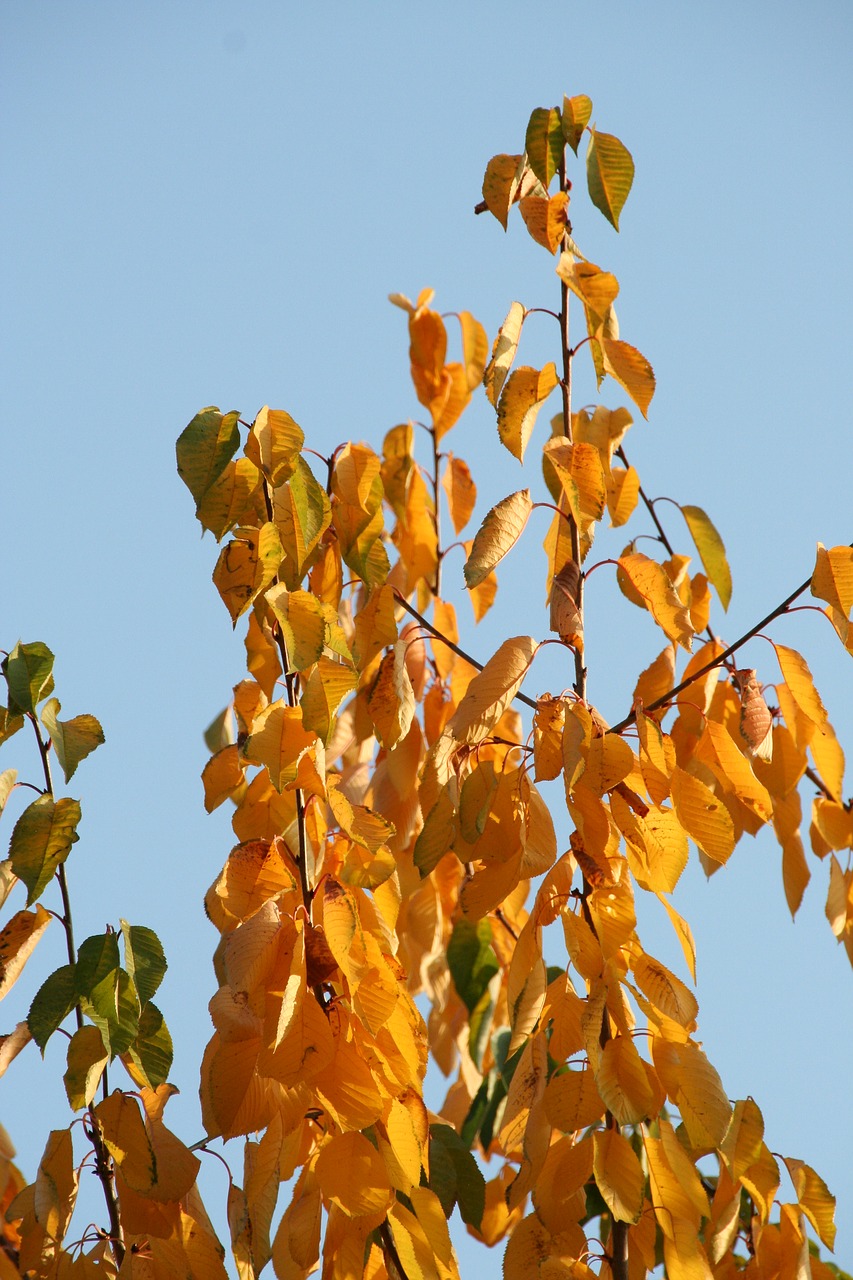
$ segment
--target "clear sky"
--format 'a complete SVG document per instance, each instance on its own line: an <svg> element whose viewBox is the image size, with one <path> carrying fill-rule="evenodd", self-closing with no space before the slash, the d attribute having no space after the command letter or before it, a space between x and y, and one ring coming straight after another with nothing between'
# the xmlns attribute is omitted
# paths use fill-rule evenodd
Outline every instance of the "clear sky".
<svg viewBox="0 0 853 1280"><path fill-rule="evenodd" d="M488 157L521 150L529 111L577 92L592 96L596 124L632 149L638 174L617 236L580 196L570 212L584 253L619 277L621 334L651 359L659 381L648 424L635 425L625 445L648 490L705 507L725 538L735 581L731 610L717 628L731 642L810 574L816 545L851 542L851 208L853 204L853 10L847 0L687 3L622 0L533 8L505 3L362 4L200 0L139 4L0 0L0 360L5 411L0 456L0 646L41 638L55 651L63 714L98 714L108 741L72 779L85 815L68 870L79 938L125 916L158 930L171 962L161 1001L177 1045L172 1125L189 1141L201 1136L196 1093L216 937L200 905L232 842L227 811L204 815L199 775L207 756L200 735L243 673L242 647L210 582L216 547L199 537L189 496L175 474L174 438L207 403L253 416L263 403L289 410L321 453L352 437L380 446L386 429L419 413L409 380L405 320L386 295L435 287L439 310L470 309L493 335L512 301L555 306L553 266L518 226L472 216ZM852 1100L853 1018L851 971L823 916L827 871L812 858L813 879L795 925L784 906L778 845L769 833L742 842L728 867L708 883L693 866L674 900L697 934L701 1036L733 1099L752 1094L763 1108L770 1148L812 1163L839 1197L837 1261L853 1268ZM589 592L590 696L612 722L626 712L635 678L661 648L651 626L604 588ZM42 1069L33 1050L0 1081L0 1114L32 1175L48 1126L68 1123L58 1041ZM806 654L849 758L853 759L853 668L827 624L809 612L786 621L774 634ZM494 623L462 641L482 655L503 635L548 626L541 615L542 565L536 533L529 552L508 560ZM454 434L452 448L468 460L482 491L477 515L527 481L496 440L493 411L481 398ZM0 1031L24 1014L35 984L64 958L57 928L1 1012ZM682 965L665 919L651 915L640 936L680 973ZM769 645L755 641L748 659L768 681L777 675ZM224 1180L214 1172L207 1197L214 1221L223 1223ZM525 359L551 359L544 322ZM14 741L0 761L37 775ZM623 401L611 385L601 397L612 407ZM554 691L570 680L542 670ZM595 398L591 379L575 402Z"/></svg>

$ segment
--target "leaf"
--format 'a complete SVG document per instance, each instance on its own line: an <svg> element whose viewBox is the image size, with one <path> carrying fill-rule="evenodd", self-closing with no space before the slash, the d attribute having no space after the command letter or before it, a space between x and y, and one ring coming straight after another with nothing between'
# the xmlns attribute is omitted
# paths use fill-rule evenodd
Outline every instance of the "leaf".
<svg viewBox="0 0 853 1280"><path fill-rule="evenodd" d="M65 797L55 801L51 795L43 795L26 808L20 816L13 830L9 850L13 871L28 888L28 908L38 899L60 864L64 863L78 837L76 828L81 818L81 809L78 801Z"/></svg>
<svg viewBox="0 0 853 1280"><path fill-rule="evenodd" d="M447 963L457 992L468 1009L469 1013L473 1013L493 978L499 971L498 961L491 944L492 936L491 925L487 919L474 922L463 918L456 923L447 946Z"/></svg>
<svg viewBox="0 0 853 1280"><path fill-rule="evenodd" d="M573 1133L594 1124L604 1114L605 1105L598 1092L593 1071L589 1069L583 1070L572 1069L553 1076L546 1087L544 1102L546 1114L550 1122L565 1133Z"/></svg>
<svg viewBox="0 0 853 1280"><path fill-rule="evenodd" d="M565 140L577 156L579 142L591 116L593 104L590 98L584 94L571 97L564 96L562 111L562 129Z"/></svg>
<svg viewBox="0 0 853 1280"><path fill-rule="evenodd" d="M504 641L478 674L473 678L459 706L446 727L445 733L456 742L470 744L481 742L491 731L518 691L540 645L530 636L520 636Z"/></svg>
<svg viewBox="0 0 853 1280"><path fill-rule="evenodd" d="M569 560L553 579L549 596L550 614L550 629L558 634L563 642L577 648L579 652L583 652L583 619L578 604L580 573L579 567L574 560Z"/></svg>
<svg viewBox="0 0 853 1280"><path fill-rule="evenodd" d="M736 835L732 819L722 800L699 778L676 766L671 779L671 791L673 803L679 820L687 833L707 856L717 863L724 864L733 852L736 841Z"/></svg>
<svg viewBox="0 0 853 1280"><path fill-rule="evenodd" d="M717 591L724 609L727 610L731 599L732 585L731 575L722 539L710 519L702 509L696 506L682 505L681 510L710 581Z"/></svg>
<svg viewBox="0 0 853 1280"><path fill-rule="evenodd" d="M31 1004L27 1021L32 1036L43 1054L48 1040L77 1003L77 992L75 978L75 966L69 964L60 967L51 974L38 990Z"/></svg>
<svg viewBox="0 0 853 1280"><path fill-rule="evenodd" d="M617 137L597 131L593 125L590 130L590 140L587 152L587 178L589 194L593 203L618 232L620 214L629 194L634 176L634 164L630 153Z"/></svg>
<svg viewBox="0 0 853 1280"><path fill-rule="evenodd" d="M131 925L122 918L120 924L124 940L125 954L125 967L143 1006L152 999L159 988L168 967L162 945L156 933L145 926Z"/></svg>
<svg viewBox="0 0 853 1280"><path fill-rule="evenodd" d="M258 530L240 529L233 540L222 549L213 573L213 581L223 600L235 626L238 618L248 609L258 595L266 589L277 574L284 554L276 525L267 521Z"/></svg>
<svg viewBox="0 0 853 1280"><path fill-rule="evenodd" d="M631 1144L619 1130L608 1129L593 1133L593 1170L596 1183L609 1209L617 1221L637 1222L642 1211L645 1185L645 1176Z"/></svg>
<svg viewBox="0 0 853 1280"><path fill-rule="evenodd" d="M490 360L484 372L483 379L487 397L492 404L496 408L504 384L514 361L523 324L527 313L521 302L514 301L503 323L499 329L494 342Z"/></svg>
<svg viewBox="0 0 853 1280"><path fill-rule="evenodd" d="M853 627L850 620L853 607L853 546L836 546L827 551L823 544L818 543L816 563L811 582L811 595L827 601L828 607L826 611L841 640L849 650L853 651Z"/></svg>
<svg viewBox="0 0 853 1280"><path fill-rule="evenodd" d="M81 1110L92 1102L110 1056L104 1046L100 1031L94 1025L88 1024L76 1030L69 1042L67 1057L67 1068L63 1078L71 1110Z"/></svg>
<svg viewBox="0 0 853 1280"><path fill-rule="evenodd" d="M196 503L197 511L205 495L221 475L239 447L240 439L238 424L239 412L235 410L224 415L215 407L208 407L197 414L179 436L176 447L178 473L189 489Z"/></svg>
<svg viewBox="0 0 853 1280"><path fill-rule="evenodd" d="M259 412L252 426L244 448L245 455L264 475L274 489L289 479L293 475L305 438L301 428L288 413L282 410L271 410L265 405Z"/></svg>
<svg viewBox="0 0 853 1280"><path fill-rule="evenodd" d="M532 510L532 505L529 488L509 495L488 512L475 538L464 567L465 582L470 591L480 585L515 544L523 531Z"/></svg>
<svg viewBox="0 0 853 1280"><path fill-rule="evenodd" d="M509 209L517 196L521 166L523 161L523 156L502 154L489 159L483 180L482 189L483 198L488 209L497 219L506 231Z"/></svg>
<svg viewBox="0 0 853 1280"><path fill-rule="evenodd" d="M455 533L459 535L468 522L475 506L477 490L466 462L449 453L442 480L442 484L447 498L449 512Z"/></svg>
<svg viewBox="0 0 853 1280"><path fill-rule="evenodd" d="M599 322L593 328L593 333L605 319L619 292L619 285L616 277L588 261L575 261L575 255L567 251L562 254L557 266L557 274Z"/></svg>
<svg viewBox="0 0 853 1280"><path fill-rule="evenodd" d="M207 490L198 504L196 515L203 528L212 532L218 543L235 526L262 523L263 497L261 490L261 473L248 457L241 457L228 462L224 470Z"/></svg>
<svg viewBox="0 0 853 1280"><path fill-rule="evenodd" d="M540 409L559 381L554 363L550 361L541 371L526 366L515 370L508 377L501 393L497 408L499 438L511 454L521 462Z"/></svg>
<svg viewBox="0 0 853 1280"><path fill-rule="evenodd" d="M57 720L60 704L56 698L51 698L42 709L40 717L50 735L52 743L64 775L66 783L70 781L79 763L105 741L103 730L99 722L93 715L82 714L64 722Z"/></svg>
<svg viewBox="0 0 853 1280"><path fill-rule="evenodd" d="M698 1002L686 985L659 962L645 953L641 953L633 962L633 970L638 986L643 993L660 1012L688 1030L698 1016Z"/></svg>
<svg viewBox="0 0 853 1280"><path fill-rule="evenodd" d="M489 352L486 332L482 325L466 310L458 314L461 331L463 351L463 364L468 391L473 391L482 380Z"/></svg>
<svg viewBox="0 0 853 1280"><path fill-rule="evenodd" d="M607 336L600 330L592 339L591 346L600 350L603 371L619 383L635 403L645 418L655 391L655 378L651 364L637 349L627 343Z"/></svg>
<svg viewBox="0 0 853 1280"><path fill-rule="evenodd" d="M836 1200L818 1174L809 1166L803 1162L792 1158L784 1158L784 1162L793 1183L800 1208L811 1223L824 1245L830 1250L834 1249L836 1229L834 1219Z"/></svg>
<svg viewBox="0 0 853 1280"><path fill-rule="evenodd" d="M692 643L693 631L687 608L680 600L663 566L640 553L629 553L619 558L618 565L668 638L680 644L689 651Z"/></svg>
<svg viewBox="0 0 853 1280"><path fill-rule="evenodd" d="M406 667L407 647L406 641L399 639L390 652L384 656L368 693L367 706L375 731L377 739L383 747L390 750L406 737L412 724L416 705L413 687Z"/></svg>
<svg viewBox="0 0 853 1280"><path fill-rule="evenodd" d="M162 1013L150 999L140 1013L136 1036L122 1056L126 1065L128 1058L141 1074L144 1082L149 1087L155 1088L167 1080L173 1059L173 1049L172 1040Z"/></svg>
<svg viewBox="0 0 853 1280"><path fill-rule="evenodd" d="M0 771L0 813L1 815L8 799L17 782L18 771L13 768ZM2 905L2 899L0 899L0 905Z"/></svg>
<svg viewBox="0 0 853 1280"><path fill-rule="evenodd" d="M50 695L53 689L52 675L54 656L42 641L25 644L18 642L0 665L7 681L10 700L9 715L34 714L39 702Z"/></svg>
<svg viewBox="0 0 853 1280"><path fill-rule="evenodd" d="M438 1193L448 1218L454 1201L458 1204L463 1221L476 1229L480 1227L485 1206L485 1179L474 1157L456 1130L444 1123L434 1122L430 1127L430 1188ZM452 1172L452 1191L449 1203L433 1182L444 1154Z"/></svg>
<svg viewBox="0 0 853 1280"><path fill-rule="evenodd" d="M520 211L528 231L534 241L553 254L559 249L566 231L568 220L567 211L569 200L568 194L562 191L549 198L534 195L523 197L519 203Z"/></svg>
<svg viewBox="0 0 853 1280"><path fill-rule="evenodd" d="M4 998L16 983L26 963L53 916L38 904L34 912L22 911L16 912L0 931L0 1001Z"/></svg>
<svg viewBox="0 0 853 1280"><path fill-rule="evenodd" d="M305 684L300 702L304 729L315 733L328 746L337 723L336 714L342 702L357 686L358 680L357 673L350 667L323 654Z"/></svg>
<svg viewBox="0 0 853 1280"><path fill-rule="evenodd" d="M781 671L791 695L799 710L816 726L822 726L827 720L827 712L814 684L810 669L801 654L791 648L778 644L774 644Z"/></svg>
<svg viewBox="0 0 853 1280"><path fill-rule="evenodd" d="M563 154L564 141L561 114L558 108L537 108L532 112L527 126L525 146L529 166L546 188L559 169Z"/></svg>
<svg viewBox="0 0 853 1280"><path fill-rule="evenodd" d="M125 1182L135 1191L142 1195L150 1193L157 1179L156 1158L136 1098L115 1090L93 1109L101 1127L103 1139Z"/></svg>

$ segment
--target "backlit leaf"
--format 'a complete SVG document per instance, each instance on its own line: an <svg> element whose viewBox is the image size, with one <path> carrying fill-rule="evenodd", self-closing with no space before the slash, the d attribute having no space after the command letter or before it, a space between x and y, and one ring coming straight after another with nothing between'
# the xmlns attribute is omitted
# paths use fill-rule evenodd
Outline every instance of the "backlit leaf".
<svg viewBox="0 0 853 1280"><path fill-rule="evenodd" d="M587 95L577 95L572 97L564 96L562 111L562 127L564 138L577 156L579 142L591 116L593 103Z"/></svg>
<svg viewBox="0 0 853 1280"><path fill-rule="evenodd" d="M55 801L51 795L42 795L23 811L13 830L9 848L9 855L14 873L28 888L27 907L31 906L40 896L59 865L65 862L73 844L78 840L77 829L81 816L80 803L65 796Z"/></svg>
<svg viewBox="0 0 853 1280"><path fill-rule="evenodd" d="M698 1003L692 992L680 980L658 961L646 954L642 954L633 961L634 976L640 989L657 1009L667 1017L688 1029L694 1021L698 1013Z"/></svg>
<svg viewBox="0 0 853 1280"><path fill-rule="evenodd" d="M151 999L159 988L168 967L162 944L154 931L144 926L131 925L123 918L120 922L125 950L125 966L143 1005Z"/></svg>
<svg viewBox="0 0 853 1280"><path fill-rule="evenodd" d="M253 424L244 448L245 454L265 476L270 485L274 488L290 478L295 469L298 456L304 443L304 434L298 425L288 413L282 410L271 410L265 405L259 412Z"/></svg>
<svg viewBox="0 0 853 1280"><path fill-rule="evenodd" d="M53 917L38 904L34 912L24 911L17 911L0 931L0 1001L11 990L42 935Z"/></svg>
<svg viewBox="0 0 853 1280"><path fill-rule="evenodd" d="M683 605L663 567L641 553L629 553L619 558L619 567L626 576L631 587L635 590L668 638L682 645L685 649L690 650L694 633L687 608Z"/></svg>
<svg viewBox="0 0 853 1280"><path fill-rule="evenodd" d="M733 851L735 844L735 831L731 817L723 802L707 786L702 780L676 767L671 778L671 794L678 818L687 833L708 857L719 863L725 863Z"/></svg>
<svg viewBox="0 0 853 1280"><path fill-rule="evenodd" d="M239 447L240 439L238 424L239 411L232 411L223 415L215 406L201 410L187 426L178 439L176 449L178 473L191 492L198 508L207 492L219 477Z"/></svg>
<svg viewBox="0 0 853 1280"><path fill-rule="evenodd" d="M526 132L525 149L530 167L546 188L558 170L563 156L564 138L559 108L537 108L531 113Z"/></svg>
<svg viewBox="0 0 853 1280"><path fill-rule="evenodd" d="M814 725L820 726L827 720L827 713L819 694L815 687L811 672L806 661L797 651L777 643L774 645L783 677L798 708Z"/></svg>
<svg viewBox="0 0 853 1280"><path fill-rule="evenodd" d="M231 617L235 627L239 618L250 606L256 597L273 581L284 555L276 524L267 522L258 530L244 528L237 530L235 537L222 548L213 573L213 581Z"/></svg>
<svg viewBox="0 0 853 1280"><path fill-rule="evenodd" d="M465 582L469 589L479 586L517 541L524 529L532 509L530 491L526 489L509 495L488 512L475 538L464 567Z"/></svg>
<svg viewBox="0 0 853 1280"><path fill-rule="evenodd" d="M791 1158L785 1158L784 1162L792 1180L800 1207L815 1229L824 1245L831 1251L834 1247L836 1230L834 1219L836 1201L823 1180L811 1167L801 1161Z"/></svg>
<svg viewBox="0 0 853 1280"><path fill-rule="evenodd" d="M502 389L497 407L499 437L507 449L521 462L540 409L558 383L556 367L551 361L541 371L530 367L521 367L511 372Z"/></svg>
<svg viewBox="0 0 853 1280"><path fill-rule="evenodd" d="M724 609L728 610L732 589L731 575L723 542L715 527L703 510L697 506L681 505L681 510L709 578L716 589Z"/></svg>
<svg viewBox="0 0 853 1280"><path fill-rule="evenodd" d="M60 704L56 698L51 698L41 710L40 718L50 734L52 743L64 775L66 782L70 781L79 763L105 741L103 731L97 719L93 715L83 714L63 722L58 720Z"/></svg>
<svg viewBox="0 0 853 1280"><path fill-rule="evenodd" d="M618 232L620 214L632 186L634 174L634 164L631 154L618 138L598 131L592 125L587 157L587 178L589 194L593 202Z"/></svg>
<svg viewBox="0 0 853 1280"><path fill-rule="evenodd" d="M487 397L493 406L497 408L499 397L515 358L522 327L527 312L522 304L516 301L512 303L509 313L498 331L493 346L490 360L484 372L483 379Z"/></svg>
<svg viewBox="0 0 853 1280"><path fill-rule="evenodd" d="M642 1168L632 1146L619 1130L607 1129L593 1134L594 1151L593 1166L595 1181L609 1209L617 1221L635 1222L639 1219L643 1206L645 1179Z"/></svg>
<svg viewBox="0 0 853 1280"><path fill-rule="evenodd" d="M442 480L442 485L446 494L450 516L456 534L461 533L471 516L476 500L476 487L467 464L461 459L449 454Z"/></svg>
<svg viewBox="0 0 853 1280"><path fill-rule="evenodd" d="M54 656L47 646L41 642L24 643L18 642L0 665L8 683L10 704L9 715L33 714L39 702L50 695L53 689L53 679L52 675Z"/></svg>
<svg viewBox="0 0 853 1280"><path fill-rule="evenodd" d="M263 498L261 490L261 473L248 457L240 457L228 462L224 470L206 491L198 504L196 515L203 527L212 532L218 542L236 525L249 525L262 522Z"/></svg>
<svg viewBox="0 0 853 1280"><path fill-rule="evenodd" d="M600 331L593 339L591 346L600 352L603 371L620 384L645 417L655 391L655 379L652 367L646 358L635 348L626 342L610 337Z"/></svg>
<svg viewBox="0 0 853 1280"><path fill-rule="evenodd" d="M470 683L463 699L447 726L446 732L450 738L460 743L479 743L491 730L509 705L521 685L539 646L532 637L522 636L506 640Z"/></svg>
<svg viewBox="0 0 853 1280"><path fill-rule="evenodd" d="M96 1091L109 1060L109 1054L104 1046L100 1031L93 1025L87 1024L76 1031L68 1044L67 1065L64 1081L69 1104L73 1110L79 1110L93 1102Z"/></svg>
<svg viewBox="0 0 853 1280"><path fill-rule="evenodd" d="M509 209L517 196L523 156L502 154L494 157L488 162L482 185L482 194L488 210L496 217L506 232Z"/></svg>
<svg viewBox="0 0 853 1280"><path fill-rule="evenodd" d="M519 203L520 212L530 235L534 240L552 254L556 253L562 242L566 230L567 220L568 195L564 192L557 192L554 196L547 198L533 195L522 198Z"/></svg>

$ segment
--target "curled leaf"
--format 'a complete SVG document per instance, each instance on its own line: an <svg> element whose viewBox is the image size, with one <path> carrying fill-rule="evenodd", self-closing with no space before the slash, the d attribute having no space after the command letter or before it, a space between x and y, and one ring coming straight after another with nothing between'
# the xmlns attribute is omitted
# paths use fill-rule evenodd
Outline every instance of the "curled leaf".
<svg viewBox="0 0 853 1280"><path fill-rule="evenodd" d="M490 360L484 372L483 379L487 397L493 406L497 407L498 399L515 357L522 327L527 312L520 302L514 301L503 323L499 329L494 342Z"/></svg>
<svg viewBox="0 0 853 1280"><path fill-rule="evenodd" d="M529 488L509 495L488 512L473 542L464 570L466 584L469 589L474 589L483 581L517 541L527 523L532 507Z"/></svg>

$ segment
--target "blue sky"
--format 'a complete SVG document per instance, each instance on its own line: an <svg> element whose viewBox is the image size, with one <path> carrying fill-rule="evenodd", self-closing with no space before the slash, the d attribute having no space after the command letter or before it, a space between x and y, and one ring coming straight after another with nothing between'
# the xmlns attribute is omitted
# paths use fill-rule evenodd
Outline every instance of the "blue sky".
<svg viewBox="0 0 853 1280"><path fill-rule="evenodd" d="M0 472L0 646L41 638L55 651L62 712L98 714L108 740L72 780L85 817L68 871L79 938L124 915L159 931L172 963L161 998L177 1045L172 1123L185 1138L200 1137L196 1093L215 938L200 905L231 844L227 812L204 815L199 774L206 758L201 734L242 674L243 649L210 582L215 545L199 538L190 499L175 474L174 439L200 406L287 408L322 453L349 437L380 445L386 429L419 413L408 376L406 321L386 295L435 287L440 310L470 309L493 335L512 301L556 306L553 266L519 226L471 215L490 155L521 150L529 111L587 92L599 127L622 137L638 170L618 237L579 193L570 213L583 252L619 277L621 334L652 360L659 384L648 422L634 424L625 446L647 489L705 507L726 539L736 589L720 632L732 641L810 574L816 543L850 542L850 415L853 12L846 0L772 4L570 3L533 14L512 4L182 3L137 5L4 1L0 5L0 292L0 367L5 405ZM697 934L701 1036L732 1097L754 1096L764 1111L770 1148L812 1163L840 1198L837 1261L853 1267L851 972L824 919L825 869L818 865L795 925L784 907L778 846L770 834L741 843L730 865L709 883L692 867L675 897ZM588 591L590 695L610 721L626 711L636 676L661 648L651 626L609 591L602 569ZM67 1123L57 1045L43 1070L33 1053L0 1081L0 1114L31 1173L48 1126ZM827 624L809 612L789 619L773 634L806 653L848 756L853 758L853 669ZM462 640L480 655L534 620L545 588L538 530L508 564L493 622ZM477 514L528 481L497 442L493 412L482 397L447 443L469 461L481 491ZM58 929L2 1011L5 1031L42 977L63 960ZM663 961L681 964L666 921L650 914L640 934ZM531 331L525 361L553 358L545 324ZM763 679L775 678L772 650L760 640L748 650ZM0 754L0 767L28 767L14 742ZM576 405L597 397L586 370L578 376ZM542 688L570 683L561 671L542 669Z"/></svg>

